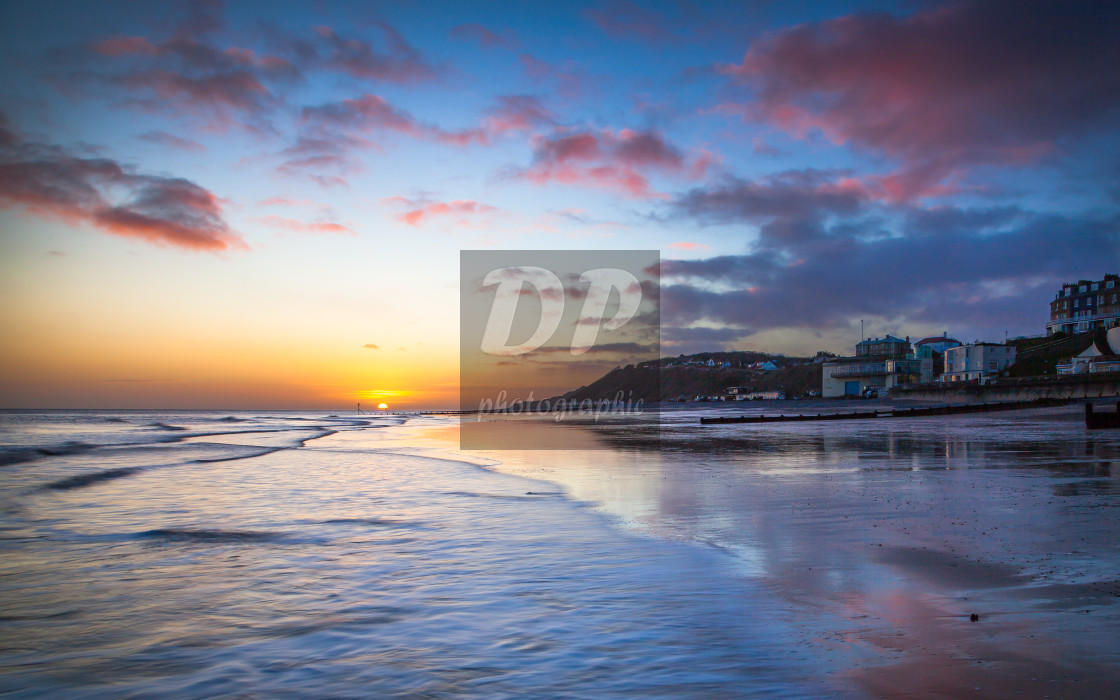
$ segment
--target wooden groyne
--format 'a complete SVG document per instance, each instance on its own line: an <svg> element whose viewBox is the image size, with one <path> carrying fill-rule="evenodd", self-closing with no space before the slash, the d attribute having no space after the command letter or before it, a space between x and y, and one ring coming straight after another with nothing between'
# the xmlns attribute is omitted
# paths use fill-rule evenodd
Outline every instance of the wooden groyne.
<svg viewBox="0 0 1120 700"><path fill-rule="evenodd" d="M1046 398L1026 401L985 403L928 407L900 408L842 413L827 413L788 415L765 415L701 418L701 425L775 423L784 422L847 420L904 418L953 415L1060 406L1067 405L1070 401L1066 399L1053 399Z"/></svg>
<svg viewBox="0 0 1120 700"><path fill-rule="evenodd" d="M1115 412L1095 412L1094 407L1092 403L1086 403L1085 410L1085 420L1087 429L1120 429L1120 402L1118 402Z"/></svg>

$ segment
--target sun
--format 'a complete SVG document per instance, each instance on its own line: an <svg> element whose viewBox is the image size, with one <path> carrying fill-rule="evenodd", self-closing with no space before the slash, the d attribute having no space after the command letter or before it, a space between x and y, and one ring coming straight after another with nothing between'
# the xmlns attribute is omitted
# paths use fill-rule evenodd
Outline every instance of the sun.
<svg viewBox="0 0 1120 700"><path fill-rule="evenodd" d="M385 403L381 403L378 405L378 409L383 410L387 409L388 405Z"/></svg>

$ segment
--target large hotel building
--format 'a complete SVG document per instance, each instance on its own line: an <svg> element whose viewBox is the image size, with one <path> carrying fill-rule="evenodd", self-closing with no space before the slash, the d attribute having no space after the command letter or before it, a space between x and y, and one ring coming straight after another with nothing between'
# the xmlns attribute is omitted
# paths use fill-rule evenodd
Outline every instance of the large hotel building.
<svg viewBox="0 0 1120 700"><path fill-rule="evenodd" d="M1046 325L1048 334L1063 332L1068 334L1085 332L1097 329L1120 326L1120 274L1106 274L1103 280L1096 281L1082 280L1075 283L1065 283L1051 303L1050 322Z"/></svg>

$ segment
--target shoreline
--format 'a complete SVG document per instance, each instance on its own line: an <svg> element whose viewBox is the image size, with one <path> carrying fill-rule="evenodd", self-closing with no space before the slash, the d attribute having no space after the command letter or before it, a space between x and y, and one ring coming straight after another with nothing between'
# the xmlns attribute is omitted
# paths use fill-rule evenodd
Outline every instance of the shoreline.
<svg viewBox="0 0 1120 700"><path fill-rule="evenodd" d="M28 492L24 510L66 520L71 511L85 513L64 548L98 544L145 557L180 548L229 550L241 556L281 556L302 546L312 561L338 547L353 548L354 565L375 566L397 546L407 575L430 575L416 561L445 561L452 551L464 553L450 571L475 571L454 586L456 600L488 581L484 606L496 605L531 580L534 597L570 589L567 579L587 555L598 562L580 585L607 599L570 598L572 644L589 643L575 631L592 619L666 604L695 634L719 633L719 664L738 659L752 668L789 657L770 670L776 679L804 664L811 686L775 680L774 695L1005 697L1083 696L1120 684L1120 652L1113 638L1120 625L1120 545L1110 536L1120 528L1120 434L1086 432L1077 406L879 423L865 421L778 424L759 431L718 425L696 432L696 420L711 411L682 409L663 413L656 434L637 435L617 423L587 430L541 422L540 428L595 450L473 452L458 449L458 420L438 417L376 420L324 436L317 425L330 419L258 416L239 423L223 438L182 416L140 417L136 426L171 426L188 439L142 446L135 458L150 463L149 451L208 459L183 462L172 470L151 468L65 490ZM48 465L13 465L8 478L21 474L66 478L61 466L93 465L106 458L94 451L55 458ZM122 517L116 511L139 496L166 506ZM291 512L271 494L298 494L309 505ZM211 515L200 518L178 512L197 498ZM288 430L263 432L253 422L284 422ZM484 546L488 564L478 569L470 552ZM678 639L680 660L701 651ZM616 565L643 572L614 580ZM579 555L560 533L579 533ZM286 448L253 456L245 446ZM352 534L323 550L341 527ZM659 658L656 645L641 647L652 663ZM414 645L418 638L407 633L397 644ZM359 589L381 579L354 578ZM449 537L453 549L431 545ZM647 691L660 681L643 678Z"/></svg>

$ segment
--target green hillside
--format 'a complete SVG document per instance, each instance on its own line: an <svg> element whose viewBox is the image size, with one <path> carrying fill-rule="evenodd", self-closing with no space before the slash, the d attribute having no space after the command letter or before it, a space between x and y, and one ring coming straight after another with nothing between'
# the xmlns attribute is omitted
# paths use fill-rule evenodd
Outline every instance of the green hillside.
<svg viewBox="0 0 1120 700"><path fill-rule="evenodd" d="M1085 350L1093 341L1095 333L1085 333L1067 336L1063 334L1039 338L1009 341L1016 346L1016 362L1008 371L1009 377L1048 376L1056 375L1056 365Z"/></svg>
<svg viewBox="0 0 1120 700"><path fill-rule="evenodd" d="M784 391L788 396L802 395L811 390L819 391L821 387L821 365L812 363L811 358L791 358L766 355L762 353L745 352L741 353L706 353L664 361L660 364L672 363L672 366L661 366L657 363L646 363L617 368L590 384L568 393L564 398L581 400L586 399L615 398L620 390L625 400L664 401L684 396L691 400L698 395L716 395L724 393L731 386L749 387L753 391ZM769 371L761 371L739 366L767 360L774 362L780 369ZM705 362L710 359L716 362L732 362L733 367L703 367L683 365L686 361Z"/></svg>

